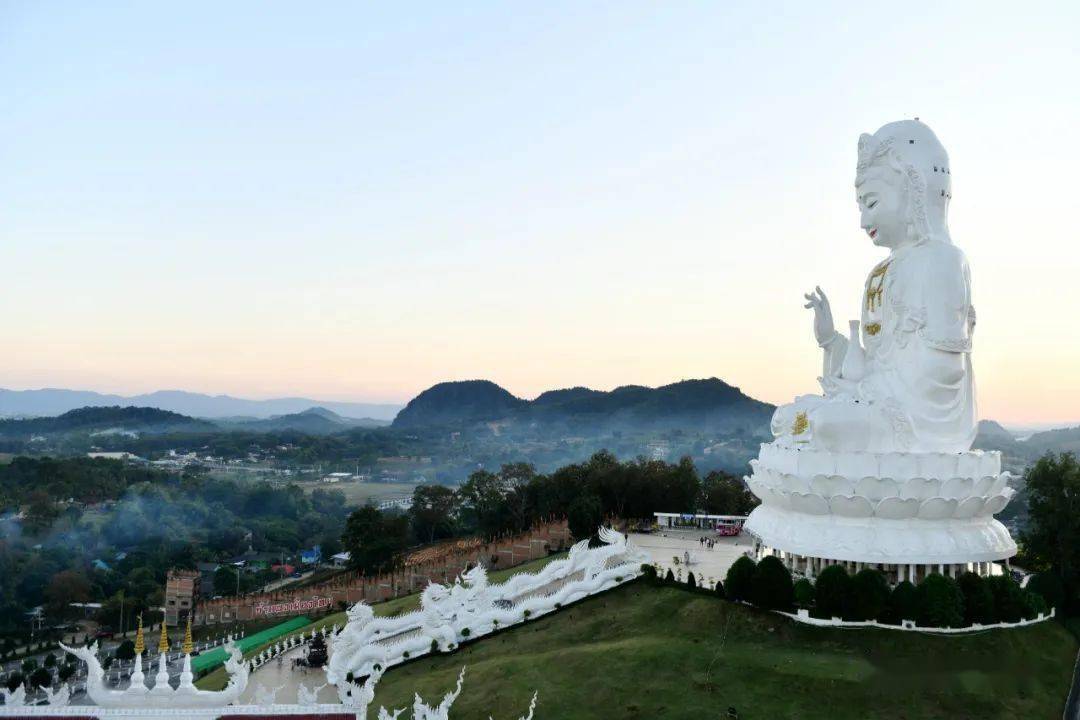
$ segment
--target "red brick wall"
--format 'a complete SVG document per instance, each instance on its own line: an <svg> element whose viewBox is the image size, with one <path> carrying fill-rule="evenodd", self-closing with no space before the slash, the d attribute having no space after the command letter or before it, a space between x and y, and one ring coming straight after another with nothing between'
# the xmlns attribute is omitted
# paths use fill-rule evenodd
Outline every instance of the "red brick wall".
<svg viewBox="0 0 1080 720"><path fill-rule="evenodd" d="M322 597L331 597L331 611L337 611L339 601L352 604L362 600L373 603L419 592L430 582L447 583L469 568L481 563L490 570L510 568L547 555L549 546L552 551L564 550L570 546L572 538L566 523L562 520L544 524L520 535L505 537L457 551L452 551L441 557L378 576L366 577L356 573L346 573L327 582L295 591L284 589L280 592L204 601L195 610L194 623L201 624L231 623L256 618L255 607L259 605Z"/></svg>

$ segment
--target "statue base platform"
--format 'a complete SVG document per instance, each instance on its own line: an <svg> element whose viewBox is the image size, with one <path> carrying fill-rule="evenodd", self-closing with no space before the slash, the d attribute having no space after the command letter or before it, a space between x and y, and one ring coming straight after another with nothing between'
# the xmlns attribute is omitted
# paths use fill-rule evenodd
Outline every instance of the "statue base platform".
<svg viewBox="0 0 1080 720"><path fill-rule="evenodd" d="M1007 529L992 516L1004 508L1015 492L1007 486L1011 475L1000 471L1000 453L975 451L956 453L833 453L806 447L785 447L774 442L762 445L758 460L750 461L754 473L745 479L751 490L763 503L750 514L745 529L771 551L795 557L792 567L798 569L798 560L820 559L891 566L909 565L963 567L980 566L1015 555L1017 548Z"/></svg>

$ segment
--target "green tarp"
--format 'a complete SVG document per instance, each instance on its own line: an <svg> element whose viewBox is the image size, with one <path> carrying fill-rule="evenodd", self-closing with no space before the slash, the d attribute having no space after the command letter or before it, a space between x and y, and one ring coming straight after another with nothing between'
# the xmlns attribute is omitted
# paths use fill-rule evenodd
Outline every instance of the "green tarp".
<svg viewBox="0 0 1080 720"><path fill-rule="evenodd" d="M248 651L307 625L312 622L307 616L300 616L240 639L236 643L239 648L245 655ZM227 656L223 647L218 647L193 657L191 663L193 674L198 674L216 667L224 663Z"/></svg>

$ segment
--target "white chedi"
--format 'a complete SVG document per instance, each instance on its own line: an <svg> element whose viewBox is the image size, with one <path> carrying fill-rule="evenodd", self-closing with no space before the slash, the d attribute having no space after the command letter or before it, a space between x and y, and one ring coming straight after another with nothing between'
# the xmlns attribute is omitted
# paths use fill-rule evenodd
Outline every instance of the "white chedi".
<svg viewBox="0 0 1080 720"><path fill-rule="evenodd" d="M773 443L763 444L746 482L763 503L749 517L745 528L759 539L765 551L782 551L795 569L813 573L819 558L894 566L897 580L914 572L912 565L960 568L1010 557L1017 549L1008 532L994 517L1013 496L998 453L969 450L978 426L971 355L976 313L972 305L970 272L964 253L952 243L947 220L952 191L952 168L943 145L926 125L916 120L890 123L859 140L855 188L862 227L875 245L888 249L889 255L870 270L860 296L861 319L851 321L848 338L835 328L830 303L820 288L805 296L814 313L814 334L823 352L822 395L807 395L777 409L772 419Z"/></svg>

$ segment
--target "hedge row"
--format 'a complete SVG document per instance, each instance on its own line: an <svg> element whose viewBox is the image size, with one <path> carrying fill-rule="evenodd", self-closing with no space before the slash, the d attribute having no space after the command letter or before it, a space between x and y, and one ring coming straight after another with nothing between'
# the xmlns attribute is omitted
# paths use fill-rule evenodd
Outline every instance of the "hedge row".
<svg viewBox="0 0 1080 720"><path fill-rule="evenodd" d="M985 578L967 571L956 580L933 572L916 586L907 580L890 588L885 576L875 569L864 569L851 576L843 566L835 565L825 568L814 582L804 578L794 582L789 571L777 557L768 556L757 562L743 555L731 566L724 581L717 583L713 592L732 600L749 602L762 608L786 611L803 608L819 619L837 617L852 621L872 620L898 625L904 620L914 620L923 627L967 627L974 623L989 624L1033 619L1051 607L1060 607L1064 593L1059 580L1050 574L1035 575L1024 590L1008 575ZM654 566L644 565L643 569L647 578L659 581ZM685 585L697 590L698 584L691 572ZM670 569L664 580L671 585L677 582Z"/></svg>

